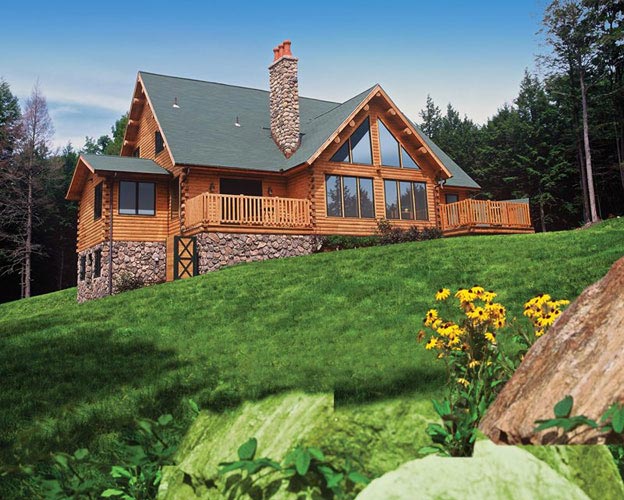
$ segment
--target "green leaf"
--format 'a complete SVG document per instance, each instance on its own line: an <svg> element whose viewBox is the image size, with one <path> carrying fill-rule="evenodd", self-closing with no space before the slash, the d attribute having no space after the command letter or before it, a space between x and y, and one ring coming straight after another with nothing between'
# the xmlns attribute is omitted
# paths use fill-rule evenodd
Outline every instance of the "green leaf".
<svg viewBox="0 0 624 500"><path fill-rule="evenodd" d="M295 462L295 466L297 471L299 475L304 476L306 475L309 469L310 464L311 460L311 456L309 452L305 448L300 448L297 454Z"/></svg>
<svg viewBox="0 0 624 500"><path fill-rule="evenodd" d="M152 434L152 427L151 422L150 422L146 420L139 420L137 423L138 427L142 430L149 434Z"/></svg>
<svg viewBox="0 0 624 500"><path fill-rule="evenodd" d="M248 461L239 461L235 462L228 462L230 463L225 462L218 464L222 466L218 473L222 475L235 470L242 469L245 467Z"/></svg>
<svg viewBox="0 0 624 500"><path fill-rule="evenodd" d="M193 399L189 399L188 402L191 409L194 413L198 414L200 413L200 409L198 405Z"/></svg>
<svg viewBox="0 0 624 500"><path fill-rule="evenodd" d="M333 472L328 478L326 475L327 487L330 489L332 489L339 485L343 480L344 479L344 475L343 473L339 473Z"/></svg>
<svg viewBox="0 0 624 500"><path fill-rule="evenodd" d="M238 448L238 455L240 460L253 460L257 449L257 438L252 437Z"/></svg>
<svg viewBox="0 0 624 500"><path fill-rule="evenodd" d="M429 455L436 453L444 453L444 451L440 448L432 446L424 446L426 447L421 447L418 451L419 454L424 456Z"/></svg>
<svg viewBox="0 0 624 500"><path fill-rule="evenodd" d="M573 397L569 395L565 397L554 406L554 411L555 417L560 418L566 418L570 416L572 410L573 404Z"/></svg>
<svg viewBox="0 0 624 500"><path fill-rule="evenodd" d="M173 420L173 416L170 414L164 414L166 415L161 415L158 419L159 426L160 425L164 427L168 425Z"/></svg>
<svg viewBox="0 0 624 500"><path fill-rule="evenodd" d="M612 427L615 432L620 434L624 432L624 406L614 408L612 419Z"/></svg>
<svg viewBox="0 0 624 500"><path fill-rule="evenodd" d="M134 476L128 471L128 470L123 467L119 466L112 466L110 473L110 474L113 478L117 478L124 477L130 479Z"/></svg>
<svg viewBox="0 0 624 500"><path fill-rule="evenodd" d="M308 451L312 457L319 461L325 461L325 457L321 449L314 447L308 447Z"/></svg>
<svg viewBox="0 0 624 500"><path fill-rule="evenodd" d="M58 453L59 454L53 454L53 458L56 463L65 469L68 469L68 459L66 455Z"/></svg>
<svg viewBox="0 0 624 500"><path fill-rule="evenodd" d="M101 497L108 497L119 496L124 495L124 491L116 489L106 489L106 490L102 492Z"/></svg>
<svg viewBox="0 0 624 500"><path fill-rule="evenodd" d="M80 461L86 458L89 454L89 453L88 449L84 448L82 448L75 451L74 456L76 459L76 460Z"/></svg>
<svg viewBox="0 0 624 500"><path fill-rule="evenodd" d="M370 481L367 477L360 473L356 471L353 471L348 474L347 478L352 482L356 484L368 484Z"/></svg>

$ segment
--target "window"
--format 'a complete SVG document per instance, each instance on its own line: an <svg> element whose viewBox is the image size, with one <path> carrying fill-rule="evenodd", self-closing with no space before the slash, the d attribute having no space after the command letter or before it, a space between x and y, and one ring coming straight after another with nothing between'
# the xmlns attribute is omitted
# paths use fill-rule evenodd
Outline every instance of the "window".
<svg viewBox="0 0 624 500"><path fill-rule="evenodd" d="M381 120L378 121L381 161L382 165L393 167L419 169L419 166L400 144Z"/></svg>
<svg viewBox="0 0 624 500"><path fill-rule="evenodd" d="M85 280L86 270L86 256L84 255L80 257L79 268L79 278L80 282Z"/></svg>
<svg viewBox="0 0 624 500"><path fill-rule="evenodd" d="M421 182L411 182L391 180L384 180L386 211L386 218L391 219L416 220L428 220L428 214L426 184Z"/></svg>
<svg viewBox="0 0 624 500"><path fill-rule="evenodd" d="M138 158L140 157L140 147L137 147L133 152L132 156Z"/></svg>
<svg viewBox="0 0 624 500"><path fill-rule="evenodd" d="M361 178L357 177L326 175L326 189L327 215L335 217L362 218L374 218L374 203L373 180L369 178Z"/></svg>
<svg viewBox="0 0 624 500"><path fill-rule="evenodd" d="M101 263L102 251L101 249L97 249L94 253L94 260L93 277L98 279L101 275Z"/></svg>
<svg viewBox="0 0 624 500"><path fill-rule="evenodd" d="M102 215L102 187L103 183L101 182L95 186L94 191L94 220L99 219Z"/></svg>
<svg viewBox="0 0 624 500"><path fill-rule="evenodd" d="M370 136L370 124L368 116L363 122L330 159L331 162L366 164L372 164L372 152Z"/></svg>
<svg viewBox="0 0 624 500"><path fill-rule="evenodd" d="M160 131L156 131L155 134L155 154L157 154L164 150L164 143L162 135Z"/></svg>
<svg viewBox="0 0 624 500"><path fill-rule="evenodd" d="M179 216L180 202L180 189L179 178L176 178L171 181L170 186L171 205L170 210L171 208L170 214L172 220Z"/></svg>
<svg viewBox="0 0 624 500"><path fill-rule="evenodd" d="M445 195L445 201L447 204L451 203L455 203L459 201L459 197L458 194L453 194L449 193Z"/></svg>
<svg viewBox="0 0 624 500"><path fill-rule="evenodd" d="M119 181L119 213L126 215L155 215L155 183L147 182Z"/></svg>

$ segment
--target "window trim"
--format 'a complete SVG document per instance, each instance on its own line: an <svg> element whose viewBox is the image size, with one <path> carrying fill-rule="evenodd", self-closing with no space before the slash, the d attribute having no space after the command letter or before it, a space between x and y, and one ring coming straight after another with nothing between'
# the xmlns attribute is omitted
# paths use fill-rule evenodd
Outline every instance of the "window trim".
<svg viewBox="0 0 624 500"><path fill-rule="evenodd" d="M140 217L156 217L156 206L157 202L156 199L157 191L156 186L156 182L150 181L145 181L125 180L121 179L118 183L117 190L117 202L118 207L117 211L119 216ZM139 183L147 184L151 184L153 188L154 193L153 200L153 214L138 214L139 206ZM121 182L134 183L135 185L135 213L121 213Z"/></svg>
<svg viewBox="0 0 624 500"><path fill-rule="evenodd" d="M378 116L377 121L378 133L377 133L379 145L380 166L387 168L396 168L405 169L408 171L422 171L422 168L410 153L403 143L399 140L382 119ZM383 163L383 159L381 141L381 134L379 126L380 121L382 125L394 139L397 144L398 148L398 152L399 166L391 165L386 165ZM402 152L409 156L416 166L418 168L408 167L403 166L403 157Z"/></svg>
<svg viewBox="0 0 624 500"><path fill-rule="evenodd" d="M371 129L371 120L368 114L357 127L353 127L354 129L347 138L334 152L329 159L329 163L337 164L341 164L369 166L374 166L374 153L372 136ZM352 135L368 120L368 131L370 155L371 163L357 163L353 161L353 155L351 141ZM348 146L348 161L332 161L332 159L346 143Z"/></svg>
<svg viewBox="0 0 624 500"><path fill-rule="evenodd" d="M103 181L94 186L94 214L93 221L98 220L102 217L103 205ZM99 193L99 204L98 201L98 191Z"/></svg>
<svg viewBox="0 0 624 500"><path fill-rule="evenodd" d="M351 175L345 175L326 173L325 176L325 207L326 211L325 214L327 218L342 219L354 219L375 220L376 216L375 209L375 193L374 178ZM328 215L328 200L327 186L328 177L339 177L340 183L341 215ZM357 208L358 216L346 216L345 213L344 188L344 177L356 178L356 184ZM360 189L360 179L370 180L372 187L372 203L373 215L370 217L366 217L362 216L362 211Z"/></svg>
<svg viewBox="0 0 624 500"><path fill-rule="evenodd" d="M427 183L423 181L417 181L394 179L383 179L384 183L384 210L385 218L389 220L408 221L418 221L423 222L430 221L429 206L427 198L428 194ZM402 182L406 182L410 184L411 198L413 208L414 218L402 218L401 196L400 183ZM388 216L388 211L386 189L386 183L392 182L395 184L397 199L398 217L394 218ZM420 184L425 186L425 210L426 218L423 219L417 218L417 214L420 208L416 203L416 192L414 188L414 184Z"/></svg>

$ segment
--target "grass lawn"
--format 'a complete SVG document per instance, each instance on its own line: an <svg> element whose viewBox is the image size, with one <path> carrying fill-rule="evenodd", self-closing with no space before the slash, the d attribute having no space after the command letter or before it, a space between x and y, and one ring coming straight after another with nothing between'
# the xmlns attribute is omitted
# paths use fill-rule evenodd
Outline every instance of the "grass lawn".
<svg viewBox="0 0 624 500"><path fill-rule="evenodd" d="M624 220L612 220L586 230L530 235L454 238L338 252L241 265L193 279L160 285L80 305L75 303L75 289L0 305L0 459L11 463L16 455L31 462L54 450L73 450L83 445L104 452L137 416L155 416L179 408L181 400L192 396L201 406L219 408L286 389L337 390L337 397L347 401L377 399L402 393L425 399L440 390L444 376L442 366L414 340L435 291L442 286L453 288L478 284L496 290L512 316L521 317L522 303L536 293L547 292L558 298L575 298L586 286L603 276L613 262L624 254Z"/></svg>

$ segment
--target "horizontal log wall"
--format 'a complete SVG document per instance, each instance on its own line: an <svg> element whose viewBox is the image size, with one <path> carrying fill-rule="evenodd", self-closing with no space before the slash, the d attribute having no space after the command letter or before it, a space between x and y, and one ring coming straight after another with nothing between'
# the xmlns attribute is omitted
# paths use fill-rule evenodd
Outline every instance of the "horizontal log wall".
<svg viewBox="0 0 624 500"><path fill-rule="evenodd" d="M103 183L106 179L90 172L84 185L81 199L78 208L77 235L77 251L80 252L101 242L106 238L106 226L105 222L108 211L107 199L108 201L108 189L104 182L103 189L102 217L94 221L94 198L95 188L99 183Z"/></svg>

